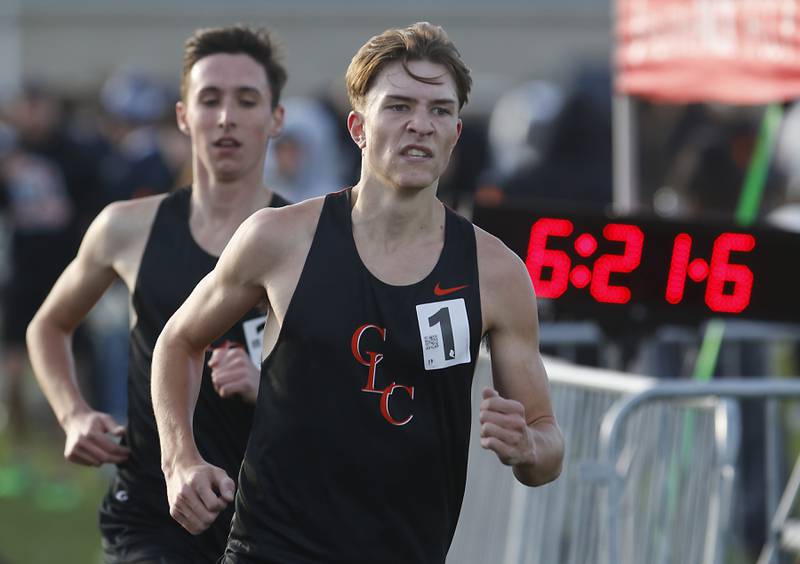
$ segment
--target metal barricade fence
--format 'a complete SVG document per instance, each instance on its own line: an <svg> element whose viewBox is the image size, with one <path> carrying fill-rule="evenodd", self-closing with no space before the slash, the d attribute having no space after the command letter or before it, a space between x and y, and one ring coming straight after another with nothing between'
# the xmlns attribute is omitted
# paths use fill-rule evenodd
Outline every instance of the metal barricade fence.
<svg viewBox="0 0 800 564"><path fill-rule="evenodd" d="M609 562L608 555L614 555L614 564L716 563L720 539L725 530L738 440L738 412L729 402L712 398L679 403L647 404L628 416L617 430L620 448L612 461L600 446L603 421L613 406L661 385L659 380L575 366L548 358L546 362L556 414L568 443L562 475L556 482L535 489L518 485L508 467L502 466L493 453L480 449L476 423L481 389L491 381L488 355L480 355L473 393L473 436L464 505L454 541L448 556L448 564L587 564Z"/></svg>
<svg viewBox="0 0 800 564"><path fill-rule="evenodd" d="M618 401L604 417L601 432L601 454L604 467L613 468L616 461L624 458L625 429L638 413L665 404L687 405L696 402L719 402L726 398L758 400L766 403L764 436L766 488L763 503L773 525L758 564L774 564L778 560L777 548L789 511L789 502L796 494L790 480L779 508L777 500L783 481L780 470L781 448L779 444L780 428L778 413L778 400L797 400L800 396L800 382L797 378L787 379L764 378L748 379L733 379L728 378L705 383L672 381L662 383L631 397ZM735 419L718 412L720 416L716 422L719 451L728 462L721 466L718 494L709 498L710 504L705 521L696 520L699 525L705 525L705 546L701 560L699 554L692 556L688 562L719 563L723 555L721 531L730 515L735 455L740 433ZM606 541L600 552L600 562L604 564L625 561L620 525L625 515L623 495L631 476L617 463L615 469L608 481L606 511L607 534L601 537ZM658 562L680 562L680 546L667 548L667 559L659 558ZM690 456L691 464L688 475L696 474L695 462ZM693 513L680 513L680 519L687 515L694 519ZM675 539L679 542L685 538L685 533ZM723 431L730 435L726 441ZM692 418L683 418L691 423Z"/></svg>

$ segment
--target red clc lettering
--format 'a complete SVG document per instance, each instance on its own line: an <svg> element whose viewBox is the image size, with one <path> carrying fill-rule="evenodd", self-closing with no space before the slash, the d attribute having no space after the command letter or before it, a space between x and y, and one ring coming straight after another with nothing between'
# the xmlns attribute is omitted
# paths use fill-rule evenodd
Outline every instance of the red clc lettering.
<svg viewBox="0 0 800 564"><path fill-rule="evenodd" d="M363 392L381 394L380 410L383 417L392 425L401 426L411 421L413 414L401 420L396 419L391 415L389 407L389 399L397 389L405 390L413 401L414 395L414 388L393 382L388 386L382 389L376 387L377 365L383 360L384 354L370 351L361 352L360 343L362 337L367 330L373 330L377 332L382 340L386 342L386 329L373 324L364 324L356 329L351 340L351 350L356 360L361 364L369 368L367 383L362 389Z"/></svg>

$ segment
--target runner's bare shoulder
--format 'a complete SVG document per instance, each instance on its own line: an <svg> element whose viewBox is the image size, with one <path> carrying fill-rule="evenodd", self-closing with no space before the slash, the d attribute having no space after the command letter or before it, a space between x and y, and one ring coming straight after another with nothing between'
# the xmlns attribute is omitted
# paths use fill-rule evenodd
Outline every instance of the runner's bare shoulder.
<svg viewBox="0 0 800 564"><path fill-rule="evenodd" d="M301 254L305 256L313 239L324 198L320 197L311 199L295 204L278 208L265 208L255 213L243 223L235 237L243 249L249 248L255 250L266 260L274 261L290 255Z"/></svg>
<svg viewBox="0 0 800 564"><path fill-rule="evenodd" d="M127 275L135 277L135 273L147 242L158 207L166 195L162 194L137 199L114 202L106 206L95 219L87 232L82 245L100 262L112 265L128 284Z"/></svg>

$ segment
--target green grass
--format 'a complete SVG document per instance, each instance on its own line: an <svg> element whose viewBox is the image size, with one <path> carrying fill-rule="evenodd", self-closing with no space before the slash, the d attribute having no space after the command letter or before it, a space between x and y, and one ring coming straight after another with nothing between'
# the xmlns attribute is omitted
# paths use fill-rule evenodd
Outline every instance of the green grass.
<svg viewBox="0 0 800 564"><path fill-rule="evenodd" d="M62 457L63 436L52 436L39 432L17 449L11 447L7 436L0 433L0 564L95 564L100 562L100 542L97 521L97 510L109 480L108 473L94 468L81 467L64 461Z"/></svg>

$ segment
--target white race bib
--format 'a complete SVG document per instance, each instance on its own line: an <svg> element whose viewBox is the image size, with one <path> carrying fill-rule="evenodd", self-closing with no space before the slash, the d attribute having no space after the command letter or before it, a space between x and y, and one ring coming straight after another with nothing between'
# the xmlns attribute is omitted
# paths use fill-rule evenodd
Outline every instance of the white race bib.
<svg viewBox="0 0 800 564"><path fill-rule="evenodd" d="M260 370L262 358L264 338L264 333L267 317L266 315L261 317L253 318L242 323L248 353L255 367Z"/></svg>
<svg viewBox="0 0 800 564"><path fill-rule="evenodd" d="M469 322L464 298L416 305L419 328L424 359L424 369L429 370L435 370L471 362L470 345L470 333Z"/></svg>

